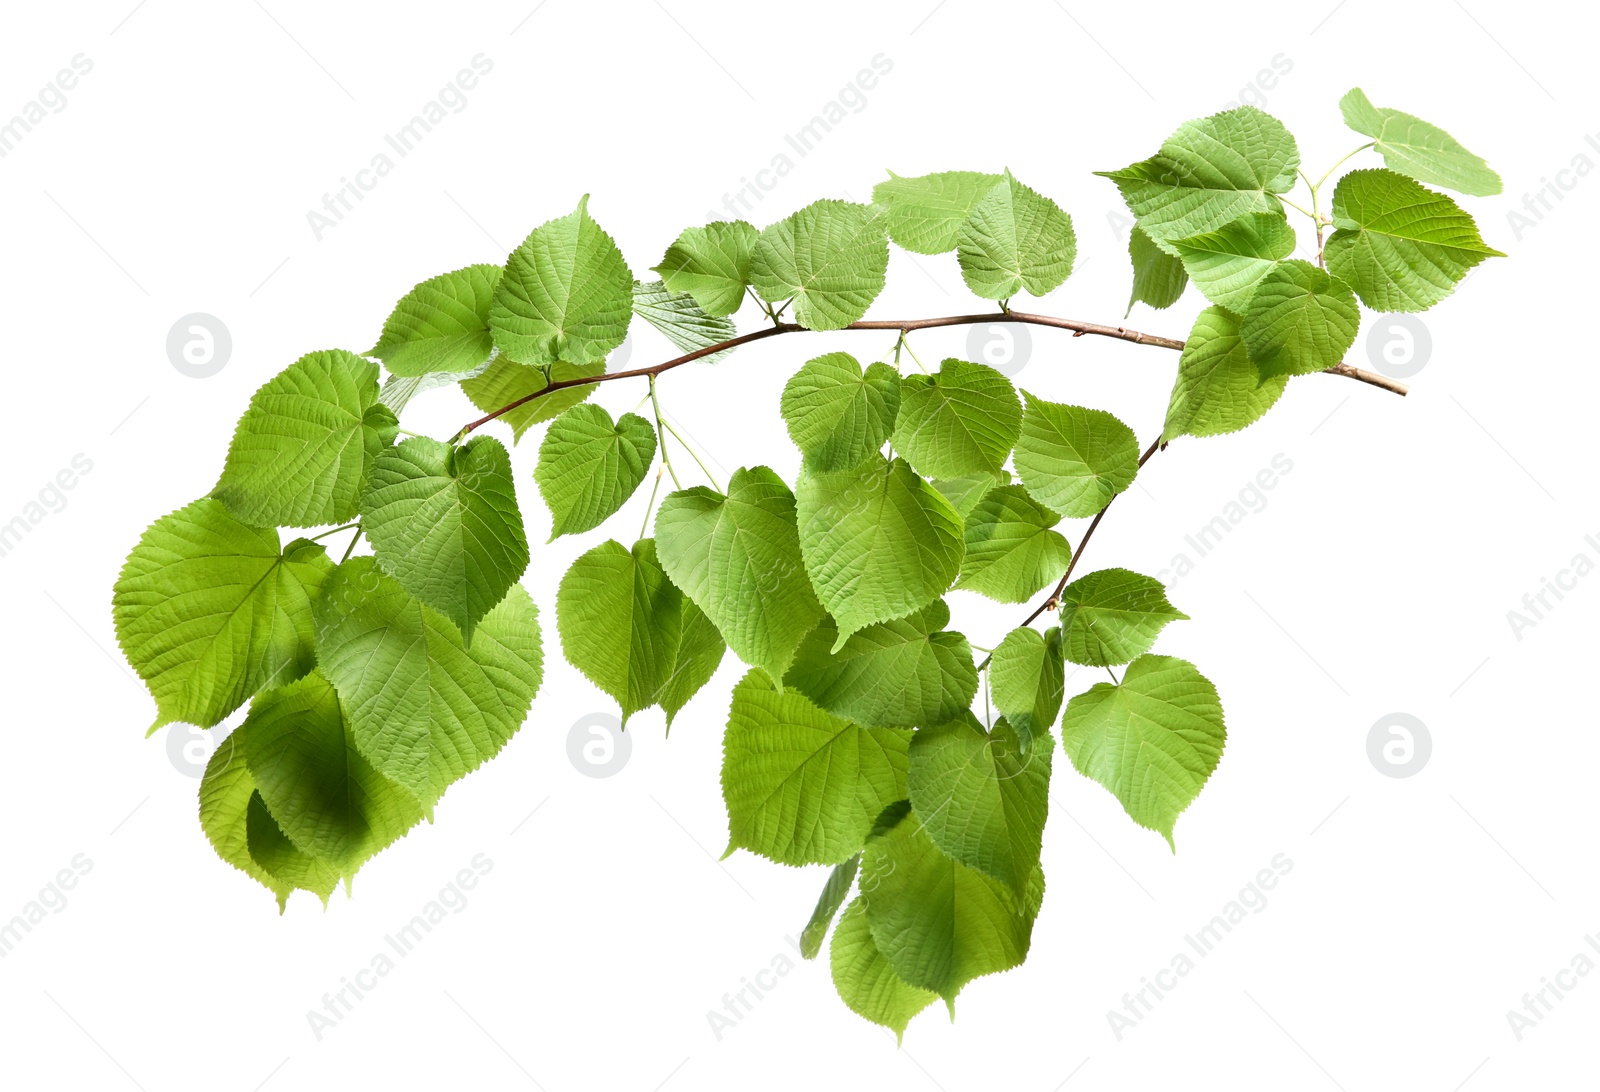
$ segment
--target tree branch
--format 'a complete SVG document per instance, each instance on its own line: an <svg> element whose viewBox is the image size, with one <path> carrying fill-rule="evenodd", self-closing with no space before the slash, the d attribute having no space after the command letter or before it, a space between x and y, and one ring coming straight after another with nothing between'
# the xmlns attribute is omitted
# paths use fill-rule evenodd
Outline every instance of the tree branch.
<svg viewBox="0 0 1600 1092"><path fill-rule="evenodd" d="M1067 569L1047 599L1029 615L1022 625L1028 626L1045 611L1054 609L1058 606L1060 597L1068 583L1084 549L1094 534L1116 497L1115 495L1095 516L1071 557ZM1138 460L1137 468L1141 469L1150 458L1165 445L1159 437L1145 451Z"/></svg>
<svg viewBox="0 0 1600 1092"><path fill-rule="evenodd" d="M1076 336L1089 334L1180 351L1184 348L1185 341L1148 334L1119 326L1114 327L1077 320L1006 310L1008 311L907 320L869 320L852 323L842 329L857 331L877 330L906 332L925 329L996 322L1013 322L1069 330ZM649 367L606 373L593 377L555 382L466 424L451 440L457 443L470 432L521 406L560 390L631 378L653 377L688 363L737 347L782 334L809 332L809 328L790 322L773 325L723 341ZM1341 363L1325 371L1373 385L1403 396L1409 393L1404 385L1377 374Z"/></svg>

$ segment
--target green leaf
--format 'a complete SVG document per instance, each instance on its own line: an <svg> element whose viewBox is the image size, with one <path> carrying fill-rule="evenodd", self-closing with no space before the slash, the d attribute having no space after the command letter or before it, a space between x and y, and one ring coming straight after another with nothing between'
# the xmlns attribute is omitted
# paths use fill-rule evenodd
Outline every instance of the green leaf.
<svg viewBox="0 0 1600 1092"><path fill-rule="evenodd" d="M985 496L993 489L1012 484L1011 474L1003 469L996 472L985 471L949 479L934 481L933 485L950 503L957 513L965 519Z"/></svg>
<svg viewBox="0 0 1600 1092"><path fill-rule="evenodd" d="M949 503L902 459L890 461L876 455L854 470L823 473L802 472L797 489L797 511L802 557L820 602L838 624L837 652L852 633L874 623L902 617L925 606L941 595L958 575L964 551L961 520Z"/></svg>
<svg viewBox="0 0 1600 1092"><path fill-rule="evenodd" d="M797 322L811 330L835 330L859 320L884 286L888 257L885 219L882 209L835 200L820 200L761 232L752 255L751 276L757 293L771 304L793 298Z"/></svg>
<svg viewBox="0 0 1600 1092"><path fill-rule="evenodd" d="M1331 211L1336 230L1325 244L1325 258L1330 272L1348 282L1368 307L1381 312L1412 312L1425 310L1447 297L1471 269L1486 258L1506 256L1483 242L1473 218L1447 196L1434 192L1401 175L1386 170L1360 170L1343 175L1336 187Z"/></svg>
<svg viewBox="0 0 1600 1092"><path fill-rule="evenodd" d="M550 539L594 529L619 510L643 481L656 452L657 438L650 422L630 412L614 422L607 410L590 403L571 408L554 421L541 443L534 478L553 517Z"/></svg>
<svg viewBox="0 0 1600 1092"><path fill-rule="evenodd" d="M1033 296L1044 296L1062 284L1072 271L1077 244L1071 218L1052 200L1023 185L1007 173L1004 183L995 185L976 203L959 230L957 254L964 281L975 294L985 299L1006 300L1025 288Z"/></svg>
<svg viewBox="0 0 1600 1092"><path fill-rule="evenodd" d="M381 773L413 793L428 814L448 786L494 756L523 723L542 678L542 654L537 609L519 583L479 621L469 650L453 622L409 594L367 557L356 557L341 564L316 605L318 667L339 692L344 713L361 754Z"/></svg>
<svg viewBox="0 0 1600 1092"><path fill-rule="evenodd" d="M677 714L695 695L717 671L727 646L713 622L685 599L681 627L676 645L672 650L665 681L656 698L665 715L666 727L669 732Z"/></svg>
<svg viewBox="0 0 1600 1092"><path fill-rule="evenodd" d="M1199 313L1180 357L1176 382L1172 392L1162 436L1163 443L1185 434L1200 437L1230 433L1247 427L1266 413L1282 394L1290 376L1279 375L1263 380L1241 337L1239 316L1216 306Z"/></svg>
<svg viewBox="0 0 1600 1092"><path fill-rule="evenodd" d="M667 250L660 264L652 268L671 291L688 293L708 316L718 317L730 315L739 310L747 285L751 284L751 262L758 234L757 229L743 221L714 221L703 226L686 228Z"/></svg>
<svg viewBox="0 0 1600 1092"><path fill-rule="evenodd" d="M822 355L805 363L785 385L780 406L790 437L806 457L808 466L820 471L846 470L857 466L881 450L893 430L901 402L901 377L894 368L882 362L870 364L864 372L856 359L848 353L839 352Z"/></svg>
<svg viewBox="0 0 1600 1092"><path fill-rule="evenodd" d="M659 703L670 717L710 677L722 655L721 637L708 653L702 613L663 573L653 539L641 539L630 551L614 540L600 544L577 559L562 578L557 597L558 628L567 660L620 705L624 724L636 712Z"/></svg>
<svg viewBox="0 0 1600 1092"><path fill-rule="evenodd" d="M1004 603L1022 603L1065 571L1072 555L1067 539L1052 529L1062 517L1034 500L1022 486L1008 485L991 490L965 517L964 536L966 551L956 589L975 592Z"/></svg>
<svg viewBox="0 0 1600 1092"><path fill-rule="evenodd" d="M1087 517L1098 513L1119 493L1128 488L1137 473L1140 454L1135 433L1114 416L1103 411L1048 402L1024 392L1025 411L1013 463L1024 486L1033 497L1066 517Z"/></svg>
<svg viewBox="0 0 1600 1092"><path fill-rule="evenodd" d="M859 865L860 857L859 853L832 869L811 916L801 934L800 941L800 951L804 959L813 959L818 955L827 932L839 910L852 889Z"/></svg>
<svg viewBox="0 0 1600 1092"><path fill-rule="evenodd" d="M339 696L320 672L314 672L299 681L258 697L240 731L247 738L246 757L258 792L283 833L299 850L330 864L347 880L371 857L400 838L424 816L418 798L374 769L358 749L341 708Z"/></svg>
<svg viewBox="0 0 1600 1092"><path fill-rule="evenodd" d="M1349 284L1306 262L1297 259L1282 262L1259 283L1242 320L1241 335L1263 382L1277 375L1307 374L1336 366L1354 342L1359 322L1359 307Z"/></svg>
<svg viewBox="0 0 1600 1092"><path fill-rule="evenodd" d="M1060 711L1064 695L1064 664L1060 629L1053 626L1046 634L1026 626L1011 630L994 650L988 670L991 692L995 707L1005 718L1014 732L1023 753L1029 753L1035 740L1044 737L1051 730Z"/></svg>
<svg viewBox="0 0 1600 1092"><path fill-rule="evenodd" d="M838 994L850 1010L874 1023L894 1031L899 1043L910 1020L939 998L937 993L911 986L898 977L873 940L864 897L857 897L844 911L830 947L830 971Z"/></svg>
<svg viewBox="0 0 1600 1092"><path fill-rule="evenodd" d="M825 618L803 642L784 681L832 714L872 726L905 727L947 721L967 709L977 691L977 674L970 645L962 634L945 630L951 616L942 599L906 617L869 626L847 637L835 652L829 652L837 640L835 623Z"/></svg>
<svg viewBox="0 0 1600 1092"><path fill-rule="evenodd" d="M1159 310L1172 306L1182 295L1190 278L1182 261L1162 250L1142 227L1135 224L1130 234L1129 251L1134 273L1131 293L1125 317L1130 314L1134 303L1142 301Z"/></svg>
<svg viewBox="0 0 1600 1092"><path fill-rule="evenodd" d="M232 438L222 475L213 493L240 519L254 526L310 527L344 522L354 516L374 459L395 440L398 424L394 413L378 401L377 364L339 349L306 354L256 391Z"/></svg>
<svg viewBox="0 0 1600 1092"><path fill-rule="evenodd" d="M235 733L222 741L211 755L199 789L199 817L202 830L218 855L223 861L260 883L273 893L281 914L293 887L256 863L249 850L247 817L250 803L255 796L255 784Z"/></svg>
<svg viewBox="0 0 1600 1092"><path fill-rule="evenodd" d="M916 177L900 177L891 171L889 180L876 184L872 194L873 202L888 208L888 229L890 237L903 248L914 253L933 255L956 249L963 226L975 205L1003 179L1002 175L963 171L940 172Z"/></svg>
<svg viewBox="0 0 1600 1092"><path fill-rule="evenodd" d="M158 713L150 731L176 720L210 728L263 688L285 684L307 673L315 663L313 605L333 567L321 546L299 538L281 550L276 530L248 528L215 499L203 498L153 523L127 558L114 588L113 619L120 647L155 699Z"/></svg>
<svg viewBox="0 0 1600 1092"><path fill-rule="evenodd" d="M1278 120L1249 105L1185 123L1168 138L1155 156L1116 171L1095 172L1114 181L1140 225L1156 243L1171 252L1171 242L1218 229L1234 219L1251 212L1279 212L1282 207L1276 196L1293 188L1300 160L1295 140Z"/></svg>
<svg viewBox="0 0 1600 1092"><path fill-rule="evenodd" d="M839 864L860 851L878 815L891 803L904 798L910 731L864 726L829 715L793 689L778 693L764 675L753 670L735 686L724 744L722 787L730 821L730 850L744 848L783 864Z"/></svg>
<svg viewBox="0 0 1600 1092"><path fill-rule="evenodd" d="M1358 87L1345 94L1339 104L1345 123L1354 131L1374 138L1376 147L1390 169L1420 181L1441 185L1472 196L1493 196L1502 191L1501 177L1481 158L1467 150L1442 129L1413 116L1394 109L1375 107Z"/></svg>
<svg viewBox="0 0 1600 1092"><path fill-rule="evenodd" d="M461 389L478 408L486 412L492 412L544 389L552 382L559 383L604 375L605 364L602 360L585 366L559 362L550 367L548 381L543 370L537 367L516 363L500 355L481 376L462 382ZM553 418L568 409L587 400L597 387L594 383L563 388L533 400L503 415L500 419L512 428L514 440L520 440L525 432L534 425Z"/></svg>
<svg viewBox="0 0 1600 1092"><path fill-rule="evenodd" d="M1128 666L1120 684L1101 683L1071 700L1062 718L1062 743L1077 770L1112 791L1136 824L1161 833L1174 848L1172 833L1177 816L1194 800L1219 761L1227 739L1223 713L1215 688L1189 662L1171 657L1144 654Z"/></svg>
<svg viewBox="0 0 1600 1092"><path fill-rule="evenodd" d="M1008 886L943 854L929 837L915 813L908 813L890 828L874 835L863 854L860 884L873 941L897 976L909 985L936 992L952 1009L956 995L970 980L1021 965L1028 953L1033 925L1044 894L1044 874L1036 867L1030 877L1026 897L1020 900Z"/></svg>
<svg viewBox="0 0 1600 1092"><path fill-rule="evenodd" d="M487 360L495 347L489 329L490 303L502 272L499 266L478 264L435 277L416 285L397 305L386 321L377 344L366 355L381 359L393 376L417 377L430 373L459 373L473 370Z"/></svg>
<svg viewBox="0 0 1600 1092"><path fill-rule="evenodd" d="M1289 257L1295 247L1295 235L1283 213L1249 213L1213 231L1172 242L1188 274L1210 302L1238 313L1244 312L1259 282L1275 269L1280 260Z"/></svg>
<svg viewBox="0 0 1600 1092"><path fill-rule="evenodd" d="M900 406L892 441L895 451L908 461L918 473L928 477L953 478L975 473L1000 471L1016 442L1022 414L1015 389L1002 373L986 365L947 357L936 375L911 374L902 380Z"/></svg>
<svg viewBox="0 0 1600 1092"><path fill-rule="evenodd" d="M622 255L610 236L588 215L586 194L572 214L550 221L535 230L508 256L503 277L494 292L489 318L495 345L508 357L527 364L546 365L561 362L579 365L598 363L625 340L632 309L633 278Z"/></svg>
<svg viewBox="0 0 1600 1092"><path fill-rule="evenodd" d="M1002 716L988 732L972 713L966 712L946 724L919 728L912 741L908 779L909 799L926 835L946 856L1010 887L1023 900L1039 863L1043 830L1048 809L1048 792L1053 742L1025 753L1016 734Z"/></svg>
<svg viewBox="0 0 1600 1092"><path fill-rule="evenodd" d="M499 440L479 435L459 448L425 437L411 437L378 458L362 506L362 525L381 567L409 593L454 622L469 645L476 625L503 597L528 566L529 550L516 497L509 454Z"/></svg>
<svg viewBox="0 0 1600 1092"><path fill-rule="evenodd" d="M1188 620L1188 616L1171 605L1166 598L1164 585L1153 578L1121 568L1094 571L1066 586L1059 602L1060 625L1064 638L1065 657L1073 663L1092 666L1125 664L1148 651L1165 625L1174 620Z"/></svg>
<svg viewBox="0 0 1600 1092"><path fill-rule="evenodd" d="M657 549L664 572L714 623L731 649L749 665L763 669L773 681L781 681L802 639L824 613L803 570L793 495L780 477L765 467L735 470L726 496L702 486L672 493L662 504L655 521Z"/></svg>
<svg viewBox="0 0 1600 1092"><path fill-rule="evenodd" d="M688 292L670 292L661 281L643 282L635 281L632 309L668 338L671 343L686 355L734 338L737 333L734 323L726 318L708 316ZM731 349L707 355L701 359L709 363L722 359Z"/></svg>
<svg viewBox="0 0 1600 1092"><path fill-rule="evenodd" d="M325 907L340 878L338 871L330 864L300 850L284 834L267 808L259 791L254 791L248 802L245 819L248 852L255 866L271 876L274 890L304 889L315 894ZM280 897L280 914L283 908L283 901Z"/></svg>
<svg viewBox="0 0 1600 1092"><path fill-rule="evenodd" d="M497 351L491 350L490 357L469 371L459 373L431 372L416 376L391 376L385 380L380 390L378 401L398 416L416 395L432 390L456 385L483 375L496 357Z"/></svg>

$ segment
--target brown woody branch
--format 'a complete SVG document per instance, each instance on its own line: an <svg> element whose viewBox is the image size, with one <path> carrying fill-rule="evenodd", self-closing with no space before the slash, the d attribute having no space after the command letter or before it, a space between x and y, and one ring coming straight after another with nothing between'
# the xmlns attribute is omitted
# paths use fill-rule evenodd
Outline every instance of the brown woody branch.
<svg viewBox="0 0 1600 1092"><path fill-rule="evenodd" d="M1185 343L1181 340L1157 336L1119 326L1114 327L1077 320L1007 310L1003 311L910 320L869 320L852 323L842 329L855 330L909 331L992 322L1015 322L1073 331L1074 336L1094 335L1181 351ZM649 367L606 373L592 377L554 382L530 394L497 409L465 425L454 437L455 442L485 424L519 407L560 390L631 378L653 377L675 368L723 351L783 334L805 332L809 329L796 323L779 323L683 355ZM1405 396L1408 392L1405 386L1386 377L1341 363L1326 370L1328 374L1342 375Z"/></svg>

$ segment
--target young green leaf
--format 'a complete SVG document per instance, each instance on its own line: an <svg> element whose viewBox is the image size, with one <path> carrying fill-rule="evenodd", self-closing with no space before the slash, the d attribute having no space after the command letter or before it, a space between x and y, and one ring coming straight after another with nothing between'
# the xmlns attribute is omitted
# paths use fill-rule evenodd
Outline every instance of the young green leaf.
<svg viewBox="0 0 1600 1092"><path fill-rule="evenodd" d="M1247 427L1266 413L1278 401L1290 377L1283 374L1263 380L1241 337L1239 316L1219 307L1210 307L1199 313L1180 357L1177 378L1170 399L1162 437L1164 443L1185 434L1200 437L1230 433Z"/></svg>
<svg viewBox="0 0 1600 1092"><path fill-rule="evenodd" d="M860 858L859 853L832 869L810 917L800 936L800 951L804 959L814 959L819 953L827 932L845 899L849 896L858 870Z"/></svg>
<svg viewBox="0 0 1600 1092"><path fill-rule="evenodd" d="M1374 138L1375 146L1390 169L1420 181L1441 185L1472 196L1493 196L1502 191L1501 177L1481 158L1469 151L1443 130L1421 119L1394 109L1375 107L1360 88L1354 88L1341 99L1339 105L1346 124L1355 131Z"/></svg>
<svg viewBox="0 0 1600 1092"><path fill-rule="evenodd" d="M1005 177L1001 175L964 171L941 172L915 177L900 177L891 171L889 180L876 184L872 194L873 203L888 208L888 232L893 241L910 252L929 255L943 253L957 248L962 227L976 204Z"/></svg>
<svg viewBox="0 0 1600 1092"><path fill-rule="evenodd" d="M713 317L729 316L739 310L747 285L751 284L751 261L759 231L744 221L721 222L714 221L703 226L686 228L667 250L660 264L652 268L672 292L688 293L706 314Z"/></svg>
<svg viewBox="0 0 1600 1092"><path fill-rule="evenodd" d="M438 276L418 284L401 299L385 322L378 342L366 355L380 358L393 376L417 377L430 373L465 373L487 361L495 345L489 329L490 303L502 272L501 267L481 263Z"/></svg>
<svg viewBox="0 0 1600 1092"><path fill-rule="evenodd" d="M657 450L657 438L650 421L629 412L614 422L607 411L593 403L572 407L554 421L541 444L534 478L552 515L551 541L562 535L592 530L618 511L644 479Z"/></svg>
<svg viewBox="0 0 1600 1092"><path fill-rule="evenodd" d="M1361 315L1349 284L1300 259L1282 262L1259 282L1242 320L1241 335L1263 383L1278 375L1308 374L1338 365L1354 341Z"/></svg>
<svg viewBox="0 0 1600 1092"><path fill-rule="evenodd" d="M1226 224L1214 231L1172 242L1189 276L1211 303L1238 313L1245 311L1258 283L1295 250L1295 235L1281 211L1276 213L1250 213Z"/></svg>
<svg viewBox="0 0 1600 1092"><path fill-rule="evenodd" d="M379 452L393 443L399 426L394 413L378 401L377 364L341 350L308 353L256 391L233 436L221 477L213 493L240 519L254 526L310 527L344 522L354 516L372 464Z"/></svg>
<svg viewBox="0 0 1600 1092"><path fill-rule="evenodd" d="M892 432L900 408L902 387L900 374L886 363L873 363L863 371L856 359L848 353L839 352L822 355L805 363L785 385L780 406L790 437L806 457L807 465L818 471L837 471L855 468L880 451Z"/></svg>
<svg viewBox="0 0 1600 1092"><path fill-rule="evenodd" d="M1094 515L1131 484L1137 472L1140 454L1135 433L1114 416L1103 411L1043 401L1024 391L1025 411L1013 461L1018 475L1030 495L1066 517L1085 517Z"/></svg>
<svg viewBox="0 0 1600 1092"><path fill-rule="evenodd" d="M1129 301L1124 317L1130 314L1134 303L1142 301L1159 310L1172 306L1182 295L1189 281L1189 276L1182 261L1162 250L1142 227L1135 225L1130 233L1129 251L1133 269L1133 283Z"/></svg>
<svg viewBox="0 0 1600 1092"><path fill-rule="evenodd" d="M868 626L846 638L836 653L829 651L837 640L835 623L825 618L803 642L784 681L833 714L871 726L907 727L950 720L968 708L977 690L977 674L970 645L962 634L945 630L951 616L942 599L905 617Z"/></svg>
<svg viewBox="0 0 1600 1092"><path fill-rule="evenodd" d="M690 293L669 291L662 281L644 282L635 281L632 305L634 313L645 319L683 353L691 353L734 338L737 333L734 323L727 318L710 316L702 310ZM722 359L730 350L724 350L701 358L710 363Z"/></svg>
<svg viewBox="0 0 1600 1092"><path fill-rule="evenodd" d="M1022 413L1014 387L1002 373L986 365L947 357L935 375L912 374L901 381L900 405L892 440L894 448L922 476L948 479L983 472L1000 472L1017 439Z"/></svg>
<svg viewBox="0 0 1600 1092"><path fill-rule="evenodd" d="M544 369L514 362L499 355L482 375L461 382L461 390L478 408L486 412L492 412L544 389L551 384L591 378L605 373L605 361L580 366L560 361L550 367L548 381ZM565 387L531 401L503 415L500 419L512 428L514 441L519 441L527 430L535 424L554 418L566 410L587 400L597 387L594 383Z"/></svg>
<svg viewBox="0 0 1600 1092"><path fill-rule="evenodd" d="M290 683L314 666L312 606L333 568L322 546L300 538L281 549L276 530L248 528L215 499L203 498L151 524L128 557L113 590L113 619L120 647L155 699L158 712L151 731L175 720L211 728L261 689Z"/></svg>
<svg viewBox="0 0 1600 1092"><path fill-rule="evenodd" d="M735 470L726 496L702 486L673 493L660 505L655 524L657 550L666 575L710 618L736 655L752 666L762 668L773 681L781 681L801 641L823 614L804 571L800 551L793 494L779 476L765 467Z"/></svg>
<svg viewBox="0 0 1600 1092"><path fill-rule="evenodd" d="M724 743L722 784L730 825L729 852L741 847L783 864L838 864L858 853L883 808L905 796L909 730L864 726L827 714L793 689L778 693L763 673L752 671L735 686Z"/></svg>
<svg viewBox="0 0 1600 1092"><path fill-rule="evenodd" d="M314 893L325 907L340 878L338 871L330 864L300 850L284 834L267 808L259 791L253 791L247 806L245 820L248 852L255 866L269 875L274 889L302 889ZM280 899L280 914L283 905Z"/></svg>
<svg viewBox="0 0 1600 1092"><path fill-rule="evenodd" d="M993 186L974 205L959 231L957 253L964 281L975 294L985 299L1005 300L1025 289L1033 296L1044 296L1062 284L1071 273L1076 253L1076 240L1071 218L1052 200L1023 185L1007 173L1003 182Z"/></svg>
<svg viewBox="0 0 1600 1092"><path fill-rule="evenodd" d="M1162 835L1175 850L1172 834L1177 817L1198 794L1219 762L1226 740L1223 712L1214 686L1188 662L1171 657L1144 654L1130 664L1119 684L1100 683L1069 701L1062 719L1062 744L1077 770L1112 791L1135 822Z"/></svg>
<svg viewBox="0 0 1600 1092"><path fill-rule="evenodd" d="M558 627L566 660L619 703L624 723L636 712L660 703L669 717L713 674L724 650L720 637L711 645L705 631L716 632L708 620L702 627L703 612L671 582L661 568L654 539L642 539L630 550L613 540L600 544L577 559L562 578L557 597Z"/></svg>
<svg viewBox="0 0 1600 1092"><path fill-rule="evenodd" d="M248 828L248 812L256 788L236 733L222 741L212 753L199 788L199 817L202 830L221 860L265 886L275 897L281 915L294 885L281 880L256 862L249 849Z"/></svg>
<svg viewBox="0 0 1600 1092"><path fill-rule="evenodd" d="M341 708L340 697L320 672L315 671L297 682L258 696L239 732L248 740L244 753L257 791L281 830L298 849L333 866L347 881L371 857L400 838L424 817L418 798L377 771L359 751Z"/></svg>
<svg viewBox="0 0 1600 1092"><path fill-rule="evenodd" d="M1167 601L1164 586L1156 579L1124 569L1116 568L1091 572L1065 587L1058 605L1066 659L1076 664L1099 666L1127 663L1149 650L1166 623L1189 618Z"/></svg>
<svg viewBox="0 0 1600 1092"><path fill-rule="evenodd" d="M632 304L633 278L622 255L610 236L588 215L586 194L572 214L550 221L533 231L508 257L503 275L494 292L489 318L495 345L511 359L527 364L546 365L562 362L579 365L597 363L626 339Z"/></svg>
<svg viewBox="0 0 1600 1092"><path fill-rule="evenodd" d="M909 985L938 993L952 1010L957 993L974 978L1020 966L1028 953L1033 925L1044 895L1044 876L1037 867L1030 876L1026 896L1020 900L1008 886L943 854L928 835L915 813L908 813L890 828L874 833L863 854L860 887L873 941L897 976Z"/></svg>
<svg viewBox="0 0 1600 1092"><path fill-rule="evenodd" d="M382 573L371 557L355 557L341 564L316 605L318 667L339 692L343 710L360 753L380 772L412 793L428 814L448 786L494 756L523 723L542 678L542 656L537 611L526 591L518 584L477 623L469 650L453 622L409 594L398 582Z"/></svg>
<svg viewBox="0 0 1600 1092"><path fill-rule="evenodd" d="M1021 751L1029 754L1036 739L1046 738L1059 714L1064 695L1064 667L1061 634L1058 627L1052 627L1046 634L1026 626L1011 630L993 652L988 670L991 694L996 709L1003 715L1015 734Z"/></svg>
<svg viewBox="0 0 1600 1092"><path fill-rule="evenodd" d="M894 1031L899 1043L910 1020L939 998L937 993L909 985L898 977L875 943L867 916L867 906L863 897L857 897L846 909L840 920L830 947L830 968L833 981L841 999L850 1010L870 1021Z"/></svg>
<svg viewBox="0 0 1600 1092"><path fill-rule="evenodd" d="M1472 268L1487 258L1506 256L1483 242L1473 218L1447 196L1432 191L1399 174L1384 170L1359 170L1341 177L1333 195L1332 216L1336 230L1324 246L1329 271L1348 282L1368 307L1381 312L1412 312L1425 310L1444 299Z"/></svg>
<svg viewBox="0 0 1600 1092"><path fill-rule="evenodd" d="M797 511L802 557L819 600L838 625L837 652L852 633L868 625L902 617L929 604L946 590L958 574L964 551L961 520L946 500L902 459L888 460L876 454L854 470L823 473L802 472L797 489Z"/></svg>
<svg viewBox="0 0 1600 1092"><path fill-rule="evenodd" d="M1243 107L1184 123L1162 146L1157 155L1117 171L1095 172L1114 181L1128 206L1152 240L1170 253L1172 241L1215 230L1249 212L1279 212L1282 207L1276 196L1294 187L1300 158L1294 139L1279 121L1252 106Z"/></svg>
<svg viewBox="0 0 1600 1092"><path fill-rule="evenodd" d="M1015 732L1002 716L988 732L970 711L945 724L920 728L912 740L907 793L925 834L946 856L1010 887L1019 900L1023 900L1039 863L1043 829L1048 809L1048 792L1053 741L1025 753Z"/></svg>
<svg viewBox="0 0 1600 1092"><path fill-rule="evenodd" d="M884 286L888 257L885 217L881 208L835 200L820 200L762 231L752 254L751 281L761 298L772 303L793 299L796 320L809 330L835 330L859 320Z"/></svg>
<svg viewBox="0 0 1600 1092"><path fill-rule="evenodd" d="M992 489L966 516L964 527L965 556L955 589L972 591L1004 603L1022 603L1063 573L1071 559L1071 547L1063 536L1052 529L1062 517L1032 498L1023 486L1009 485Z"/></svg>
<svg viewBox="0 0 1600 1092"><path fill-rule="evenodd" d="M459 448L425 437L411 437L378 458L362 503L362 529L372 543L378 564L408 592L455 623L469 646L476 623L502 599L526 568L530 554L516 498L509 453L497 439L479 435Z"/></svg>

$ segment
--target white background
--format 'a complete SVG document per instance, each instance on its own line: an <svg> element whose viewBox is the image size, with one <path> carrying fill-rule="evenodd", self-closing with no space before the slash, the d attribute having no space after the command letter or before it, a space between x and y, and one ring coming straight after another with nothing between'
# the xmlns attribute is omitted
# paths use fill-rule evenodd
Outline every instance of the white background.
<svg viewBox="0 0 1600 1092"><path fill-rule="evenodd" d="M81 453L94 467L0 564L7 713L0 920L20 911L79 853L93 868L0 963L0 1080L9 1086L167 1090L387 1086L575 1089L938 1088L1519 1089L1590 1082L1600 974L1584 979L1519 1041L1505 1016L1600 933L1591 836L1597 745L1591 679L1600 577L1586 577L1518 640L1506 615L1600 536L1588 430L1599 387L1590 335L1592 224L1600 180L1573 175L1554 210L1514 231L1507 214L1581 155L1600 163L1592 39L1575 6L1448 2L1287 5L1020 3L575 3L328 5L287 0L10 6L0 44L0 115L10 116L81 52L94 68L0 163L7 356L3 523ZM1130 280L1115 188L1090 174L1147 156L1177 124L1250 96L1290 125L1313 175L1363 140L1342 128L1336 100L1351 86L1447 127L1505 176L1504 196L1463 200L1508 259L1491 261L1425 319L1434 346L1407 399L1336 377L1300 378L1262 423L1234 437L1172 443L1108 517L1085 564L1158 571L1280 453L1293 469L1170 594L1194 620L1169 627L1157 650L1194 660L1222 692L1230 738L1220 769L1177 827L1178 853L1128 821L1111 795L1058 762L1043 856L1050 887L1026 965L968 987L953 1025L929 1009L896 1044L837 1002L824 961L799 966L719 1040L705 1014L790 947L826 874L721 853L727 834L717 775L732 656L664 739L659 710L638 716L631 761L608 780L582 776L566 756L569 727L610 703L562 661L553 629L556 580L597 534L538 547L524 581L544 612L547 673L528 724L500 757L453 789L426 826L375 860L325 910L301 892L280 919L268 894L217 860L197 827L194 773L145 732L153 704L116 652L108 603L119 564L148 522L208 491L250 392L307 350L369 347L394 301L421 278L504 253L584 194L637 273L781 152L795 164L748 216L760 226L822 196L864 200L884 172L1009 168L1072 212L1079 237L1078 272L1035 311L1119 322ZM798 462L776 415L781 384L807 357L837 348L876 358L893 336L840 332L779 338L662 379L664 406L719 471L763 461L790 475ZM1175 354L1038 329L1019 384L1046 398L1110 408L1148 441L1161 425ZM1120 1041L1106 1018L1279 853L1294 864L1270 898ZM480 852L494 868L454 913L320 1041L307 1017ZM306 217L480 52L494 69L339 225L316 239ZM977 311L950 257L895 252L873 318ZM166 358L167 330L188 312L213 313L232 331L233 356L214 378L187 379ZM1369 728L1398 711L1428 725L1432 759L1411 778L1384 777L1366 755ZM893 68L806 157L784 143L880 53ZM404 424L444 436L475 413L453 389L419 397ZM957 627L992 645L1022 612L953 595ZM1129 325L1180 338L1203 303L1193 290L1169 312L1136 308ZM531 541L548 535L527 441L514 454ZM964 330L915 336L923 361L963 352ZM643 492L603 529L630 542L642 516ZM598 397L613 413L633 408L643 389L615 383ZM652 330L634 337L635 366L671 355ZM1279 55L1293 67L1267 89L1256 78Z"/></svg>

